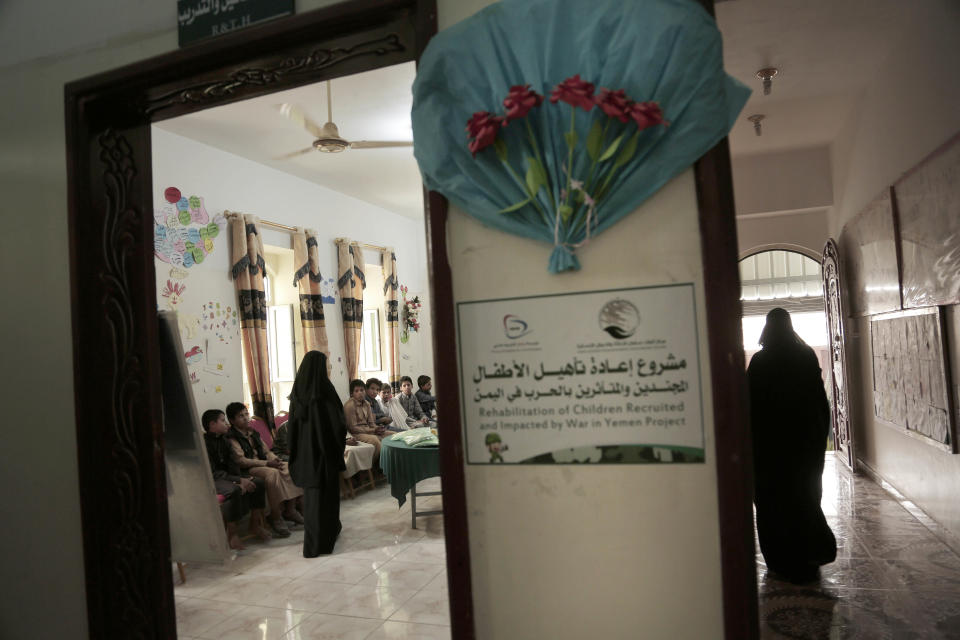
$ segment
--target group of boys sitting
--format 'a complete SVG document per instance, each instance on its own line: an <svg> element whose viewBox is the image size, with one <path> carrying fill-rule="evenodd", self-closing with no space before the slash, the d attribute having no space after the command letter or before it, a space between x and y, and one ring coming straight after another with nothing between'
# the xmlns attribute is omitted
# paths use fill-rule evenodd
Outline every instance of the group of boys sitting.
<svg viewBox="0 0 960 640"><path fill-rule="evenodd" d="M272 450L267 448L260 435L250 424L250 416L245 404L234 402L227 405L225 412L218 409L206 410L201 417L206 448L217 494L222 497L221 507L230 548L245 549L238 533L238 523L245 514L250 513L249 533L265 541L274 537L287 537L291 535L289 524L303 524L304 520L298 506L302 507L303 489L294 484L287 465L289 450L286 423L278 428ZM349 433L346 444L354 446L361 442L375 446L374 467L379 456L381 440L391 434L421 426L435 426L436 400L430 393L433 384L428 376L419 376L417 394L412 393L412 379L405 375L401 380L401 393L394 397L391 385L383 385L376 377L365 381L353 380L350 385L350 398L344 405L345 420ZM269 517L265 512L269 504Z"/></svg>
<svg viewBox="0 0 960 640"><path fill-rule="evenodd" d="M223 497L221 508L226 525L228 539L231 549L245 549L237 533L237 523L246 513L250 513L249 532L264 541L276 537L289 537L291 533L287 523L303 524L304 520L297 507L304 490L295 485L290 475L287 463L280 455L266 447L259 433L251 427L249 411L243 403L233 402L226 407L226 412L216 409L206 410L200 418L205 431L204 439L217 494ZM269 506L269 530L265 516L267 502Z"/></svg>
<svg viewBox="0 0 960 640"><path fill-rule="evenodd" d="M422 375L418 378L418 391L414 394L412 378L404 375L400 380L400 394L394 395L390 384L384 385L377 378L370 378L366 382L356 379L350 382L350 397L344 405L346 424L350 437L347 444L362 442L375 446L374 460L378 459L382 439L398 432L423 426L436 427L436 398L430 394L432 383L428 376Z"/></svg>

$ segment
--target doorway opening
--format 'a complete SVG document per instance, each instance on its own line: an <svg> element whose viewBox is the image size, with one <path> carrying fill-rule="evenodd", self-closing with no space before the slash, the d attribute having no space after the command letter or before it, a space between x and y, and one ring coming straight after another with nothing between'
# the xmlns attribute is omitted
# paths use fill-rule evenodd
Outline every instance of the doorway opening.
<svg viewBox="0 0 960 640"><path fill-rule="evenodd" d="M156 197L152 184L152 125L217 106L417 60L436 28L436 4L427 0L401 0L375 7L363 2L345 3L261 25L68 86L66 102L69 156L71 257L74 299L97 303L74 307L75 367L80 484L86 487L82 500L89 630L91 636L175 637L176 631L165 474L157 316L159 275L155 263ZM444 538L457 541L447 552L451 632L456 637L473 638L472 608L457 401L444 400L457 386L438 366L440 407L449 407L448 435L440 442L440 466L443 470ZM433 233L432 252L444 252L443 227L446 217L446 200L430 193L426 232ZM431 277L421 295L449 294L449 278L444 261L431 267ZM206 237L188 238L204 259L210 228ZM178 297L184 293L181 282L171 282ZM413 223L409 236L424 235ZM280 211L274 206L266 205L256 211Z"/></svg>
<svg viewBox="0 0 960 640"><path fill-rule="evenodd" d="M829 395L831 367L821 268L818 255L815 257L791 248L764 249L744 256L739 261L741 284L741 303L743 307L743 345L746 365L760 348L759 340L765 323L765 316L770 310L779 307L789 311L795 332L814 350L820 365L822 378ZM828 452L833 450L834 436L831 429L828 440Z"/></svg>
<svg viewBox="0 0 960 640"><path fill-rule="evenodd" d="M279 436L295 376L313 333L322 333L331 365L330 378L344 405L351 399L351 381L361 379L371 385L397 385L401 376L434 378L431 318L423 313L401 344L398 323L407 296L430 308L422 186L413 153L409 116L415 63L406 62L187 114L155 124L151 130L157 285L175 281L181 334L197 410L220 409L244 397L264 444L282 459L285 454ZM446 581L442 495L407 501L400 509L369 443L348 441L341 483L340 534L330 556L303 558L303 527L292 520L285 525L292 534L260 540L247 516L228 524L245 548L227 553L222 535L190 545L177 544L183 537L210 537L211 530L171 531L175 560L187 562L174 586L179 633L189 636L266 628L268 635L376 632L405 635L450 633ZM234 260L249 253L235 247L229 219L238 214L260 218L259 239L262 244L266 345L250 346L243 310L238 324ZM362 316L338 281L345 269L337 249L345 237L356 243L350 273L362 273ZM335 118L342 136L363 137L339 153L324 153L310 145L321 123ZM201 260L180 245L205 230ZM294 239L304 229L312 243L310 254L297 258ZM309 296L300 280L308 273L319 287L319 301ZM257 389L272 400L272 410L257 416ZM441 490L439 477L420 481L420 493ZM347 354L360 324L359 348L352 362ZM217 547L221 553L195 556L188 550ZM369 407L386 404L376 393L364 397ZM190 528L190 518L175 517L179 529ZM268 367L251 366L250 359L265 359ZM410 429L412 425L389 423L390 430ZM258 610L256 621L237 607ZM157 304L173 307L161 292ZM435 421L444 424L442 405Z"/></svg>

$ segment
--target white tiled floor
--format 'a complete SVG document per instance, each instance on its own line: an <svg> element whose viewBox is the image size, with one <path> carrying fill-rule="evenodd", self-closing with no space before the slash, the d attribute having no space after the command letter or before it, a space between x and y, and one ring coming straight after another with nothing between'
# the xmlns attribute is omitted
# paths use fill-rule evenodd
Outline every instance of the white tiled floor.
<svg viewBox="0 0 960 640"><path fill-rule="evenodd" d="M274 640L346 640L415 638L429 640L451 638L442 518L439 514L418 519L418 530L411 529L409 500L400 510L386 485L340 502L343 528L333 554L311 559L302 558L302 527L295 528L292 537L264 543L246 540L247 550L225 566L196 565L186 566L187 583L175 585L178 638ZM441 501L439 496L418 499L418 510L440 509ZM438 477L417 485L422 492L440 489Z"/></svg>

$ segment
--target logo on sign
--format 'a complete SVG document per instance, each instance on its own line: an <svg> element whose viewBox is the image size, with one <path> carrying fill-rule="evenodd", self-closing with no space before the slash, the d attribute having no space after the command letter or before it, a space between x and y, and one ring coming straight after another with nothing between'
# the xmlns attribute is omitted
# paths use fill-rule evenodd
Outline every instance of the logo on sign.
<svg viewBox="0 0 960 640"><path fill-rule="evenodd" d="M640 323L640 315L635 305L628 301L621 299L615 299L606 303L600 311L598 320L601 329L614 338L620 340L628 338L634 334Z"/></svg>
<svg viewBox="0 0 960 640"><path fill-rule="evenodd" d="M516 315L508 314L503 318L504 332L507 338L512 339L517 339L531 332L531 330L526 322L517 316Z"/></svg>

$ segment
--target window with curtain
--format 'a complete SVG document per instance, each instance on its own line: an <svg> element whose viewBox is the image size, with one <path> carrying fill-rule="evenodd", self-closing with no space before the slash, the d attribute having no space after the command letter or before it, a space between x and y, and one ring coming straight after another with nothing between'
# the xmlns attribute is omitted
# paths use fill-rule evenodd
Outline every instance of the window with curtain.
<svg viewBox="0 0 960 640"><path fill-rule="evenodd" d="M296 355L293 305L287 304L268 306L267 329L270 379L275 411L288 410L288 398L296 373Z"/></svg>
<svg viewBox="0 0 960 640"><path fill-rule="evenodd" d="M381 354L381 339L380 310L376 307L367 309L365 300L364 318L361 339L360 372L381 372L383 368Z"/></svg>
<svg viewBox="0 0 960 640"><path fill-rule="evenodd" d="M369 253L365 257L366 261L365 274L368 283L363 294L363 325L361 331L361 341L359 369L364 380L371 377L376 377L382 380L386 378L387 374L385 370L386 364L383 357L383 342L386 332L383 325L384 319L385 298L383 289L384 281L384 273L382 265L375 261Z"/></svg>

